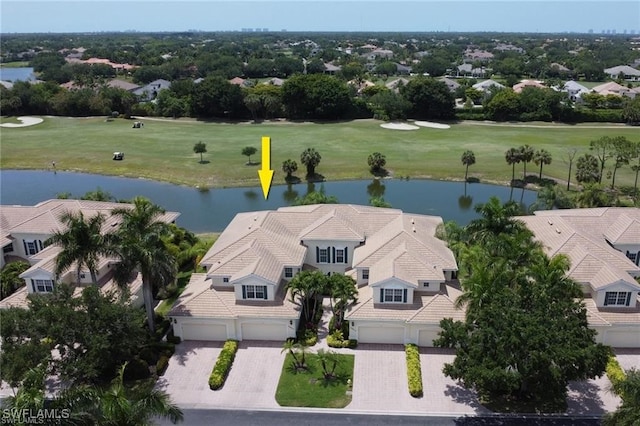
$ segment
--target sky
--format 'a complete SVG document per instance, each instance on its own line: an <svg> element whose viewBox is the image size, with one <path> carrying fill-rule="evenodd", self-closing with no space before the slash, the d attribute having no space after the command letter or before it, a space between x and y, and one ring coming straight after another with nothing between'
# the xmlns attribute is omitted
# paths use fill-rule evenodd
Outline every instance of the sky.
<svg viewBox="0 0 640 426"><path fill-rule="evenodd" d="M416 0L412 1L366 0L337 1L323 0L286 0L282 1L260 0L213 1L103 0L62 1L0 0L0 33L33 32L169 31L239 31L244 28L266 28L270 31L381 31L416 32L449 31L461 32L482 31L515 32L592 32L599 34L604 31L640 34L640 1L590 0L539 1L533 0L499 0L495 1L475 0Z"/></svg>

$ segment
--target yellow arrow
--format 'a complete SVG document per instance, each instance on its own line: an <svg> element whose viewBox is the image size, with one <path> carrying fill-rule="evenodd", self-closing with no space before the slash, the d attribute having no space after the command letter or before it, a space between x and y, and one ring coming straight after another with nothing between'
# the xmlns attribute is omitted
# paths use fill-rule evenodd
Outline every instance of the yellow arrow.
<svg viewBox="0 0 640 426"><path fill-rule="evenodd" d="M271 139L267 136L262 136L262 147L261 156L262 154L261 168L258 172L259 177L263 192L265 201L268 197L274 173L274 170L271 169Z"/></svg>

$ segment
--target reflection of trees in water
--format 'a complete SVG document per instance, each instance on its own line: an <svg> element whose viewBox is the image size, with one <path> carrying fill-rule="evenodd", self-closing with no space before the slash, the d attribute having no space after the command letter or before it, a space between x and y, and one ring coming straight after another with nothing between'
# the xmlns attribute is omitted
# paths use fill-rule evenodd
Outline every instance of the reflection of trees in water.
<svg viewBox="0 0 640 426"><path fill-rule="evenodd" d="M293 185L289 184L288 186L287 184L287 188L288 189L283 192L283 197L284 201L290 204L297 198L298 198L298 191L297 191L293 189Z"/></svg>
<svg viewBox="0 0 640 426"><path fill-rule="evenodd" d="M385 185L384 185L380 179L374 179L367 187L367 191L368 195L372 198L379 198L383 197L386 189Z"/></svg>
<svg viewBox="0 0 640 426"><path fill-rule="evenodd" d="M465 211L469 210L471 207L473 203L473 197L469 195L461 195L458 199L458 203L460 210Z"/></svg>
<svg viewBox="0 0 640 426"><path fill-rule="evenodd" d="M308 195L311 193L315 192L315 183L313 182L307 182L307 190L306 195Z"/></svg>
<svg viewBox="0 0 640 426"><path fill-rule="evenodd" d="M244 192L245 199L246 198L252 201L257 199L258 198L258 194L256 191L252 190L248 190Z"/></svg>

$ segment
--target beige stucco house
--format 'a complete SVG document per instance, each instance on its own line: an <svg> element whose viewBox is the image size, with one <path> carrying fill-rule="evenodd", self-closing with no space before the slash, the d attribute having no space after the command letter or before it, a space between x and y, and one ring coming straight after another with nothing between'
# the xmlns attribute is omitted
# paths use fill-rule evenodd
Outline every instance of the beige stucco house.
<svg viewBox="0 0 640 426"><path fill-rule="evenodd" d="M444 242L435 238L436 227L443 222L441 218L407 213L397 210L355 205L312 205L281 208L276 211L241 213L236 216L201 261L207 272L193 275L190 283L170 312L176 335L186 340L284 340L289 337L295 337L300 318L300 308L291 302L286 285L296 273L304 269L316 269L328 274L349 274L356 279L359 290L358 303L347 314L351 337L362 342L396 343L421 342L430 346L439 329L439 320L446 315L460 318L463 313L454 309L454 301L458 294L456 282L457 263Z"/></svg>
<svg viewBox="0 0 640 426"><path fill-rule="evenodd" d="M640 274L640 208L602 208L542 211L536 212L534 216L519 217L534 234L536 239L541 242L548 255L565 254L572 264L568 275L581 284L584 294L584 302L587 309L589 325L598 332L597 341L616 347L640 348L640 285L637 280Z"/></svg>
<svg viewBox="0 0 640 426"><path fill-rule="evenodd" d="M56 281L55 272L55 262L61 247L52 245L47 247L43 244L53 233L64 229L64 225L59 218L65 212L82 212L86 218L100 213L107 217L102 229L106 233L118 226L118 218L111 216L112 209L132 206L128 204L79 200L60 200L56 199L42 202L34 206L12 206L4 205L0 211L0 244L2 248L1 266L10 261L23 260L29 262L31 267L19 276L25 280L26 285L10 296L0 301L0 308L17 307L27 307L27 295L31 293L52 293ZM103 291L115 290L116 286L112 279L112 269L115 259L101 258L98 264L97 276L98 284ZM141 276L133 276L129 286L133 304L143 305ZM77 269L74 265L57 279L61 282L75 284L78 280ZM80 286L75 290L79 294L84 286L92 284L90 272L87 270L80 273ZM167 223L175 222L180 213L167 212L159 219Z"/></svg>

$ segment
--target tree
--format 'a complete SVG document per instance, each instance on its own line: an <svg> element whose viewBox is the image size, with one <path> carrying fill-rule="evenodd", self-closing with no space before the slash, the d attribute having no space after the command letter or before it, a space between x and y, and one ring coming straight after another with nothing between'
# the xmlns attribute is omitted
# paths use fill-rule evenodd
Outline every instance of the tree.
<svg viewBox="0 0 640 426"><path fill-rule="evenodd" d="M537 151L536 152L533 159L533 160L535 164L540 166L539 173L539 179L541 182L542 178L542 171L543 165L547 165L551 164L552 160L551 154L546 150L545 149L541 149Z"/></svg>
<svg viewBox="0 0 640 426"><path fill-rule="evenodd" d="M534 152L533 148L528 145L524 145L519 147L520 157L524 167L523 177L523 181L524 181L526 185L526 171L527 163L531 161L532 160L534 156Z"/></svg>
<svg viewBox="0 0 640 426"><path fill-rule="evenodd" d="M200 141L196 143L193 148L194 153L199 154L201 158L200 163L203 163L203 159L202 154L207 152L206 145L204 142Z"/></svg>
<svg viewBox="0 0 640 426"><path fill-rule="evenodd" d="M634 165L630 168L635 172L634 187L634 196L637 196L637 192L638 176L640 172L640 142L637 142L633 143L633 158L639 159L638 160L637 164Z"/></svg>
<svg viewBox="0 0 640 426"><path fill-rule="evenodd" d="M476 162L475 156L474 152L470 150L466 150L462 155L461 157L461 161L464 166L465 164L465 182L469 181L468 180L468 169L470 165L474 165Z"/></svg>
<svg viewBox="0 0 640 426"><path fill-rule="evenodd" d="M0 373L3 379L13 384L22 379L28 370L42 364L53 374L58 374L64 380L74 384L85 382L97 383L113 376L119 366L136 355L142 346L149 342L143 326L144 318L141 310L130 305L127 299L113 292L103 294L96 285L84 288L80 297L75 297L73 287L59 282L51 294L33 294L28 297L28 309L12 308L2 312L2 348L1 359L3 367ZM58 355L51 358L51 351L55 347Z"/></svg>
<svg viewBox="0 0 640 426"><path fill-rule="evenodd" d="M571 173L572 169L573 161L577 153L577 149L573 148L569 148L568 150L567 148L567 158L569 163L569 167L567 183L567 191L571 190L570 189Z"/></svg>
<svg viewBox="0 0 640 426"><path fill-rule="evenodd" d="M331 350L319 349L317 352L317 357L321 364L323 372L324 379L327 380L331 379L335 377L335 371L340 360L337 353Z"/></svg>
<svg viewBox="0 0 640 426"><path fill-rule="evenodd" d="M308 193L302 198L298 197L293 201L292 205L297 206L303 205L324 204L337 204L339 203L338 199L334 196L327 196L324 191L324 187L322 186L319 192L313 191Z"/></svg>
<svg viewBox="0 0 640 426"><path fill-rule="evenodd" d="M109 239L102 234L102 228L105 222L105 216L99 212L86 219L83 213L64 212L59 219L65 227L63 230L54 232L52 236L46 241L46 245L55 244L60 246L61 250L56 257L55 273L58 277L74 265L76 269L77 284L80 285L83 268L88 269L93 284L97 285L97 273L99 256L112 254L109 245Z"/></svg>
<svg viewBox="0 0 640 426"><path fill-rule="evenodd" d="M613 154L614 140L607 136L603 136L597 140L591 141L590 144L590 150L594 152L599 161L600 165L599 177L598 178L598 183L602 183L602 179L606 162Z"/></svg>
<svg viewBox="0 0 640 426"><path fill-rule="evenodd" d="M628 123L631 124L640 123L640 96L637 96L633 99L625 99L623 106L622 118Z"/></svg>
<svg viewBox="0 0 640 426"><path fill-rule="evenodd" d="M341 329L344 318L344 314L349 308L351 306L357 302L357 298L358 292L355 281L352 277L342 274L334 274L329 277L328 282L330 297L331 308L335 319L335 328L339 330Z"/></svg>
<svg viewBox="0 0 640 426"><path fill-rule="evenodd" d="M346 84L332 76L321 74L296 74L287 80L282 87L282 101L290 118L328 119L335 119L342 118L351 105L351 98Z"/></svg>
<svg viewBox="0 0 640 426"><path fill-rule="evenodd" d="M283 172L286 173L285 181L286 180L288 181L292 179L292 173L294 173L298 170L298 166L294 159L293 161L292 159L288 159L283 162L282 167Z"/></svg>
<svg viewBox="0 0 640 426"><path fill-rule="evenodd" d="M372 207L387 208L391 208L392 206L391 204L385 201L384 197L379 196L381 197L371 197L369 200L369 205L374 206Z"/></svg>
<svg viewBox="0 0 640 426"><path fill-rule="evenodd" d="M400 89L400 93L413 105L411 112L416 118L425 119L449 119L455 117L455 101L454 96L445 83L429 77L419 76Z"/></svg>
<svg viewBox="0 0 640 426"><path fill-rule="evenodd" d="M218 76L212 76L206 78L194 87L194 91L191 101L191 109L196 116L203 117L233 118L241 114L246 111L244 101L242 90L239 86L229 83L225 78Z"/></svg>
<svg viewBox="0 0 640 426"><path fill-rule="evenodd" d="M586 309L580 300L582 293L580 286L565 275L569 269L569 261L561 255L550 259L544 255L538 245L533 244L532 235L514 229L480 241L471 248L472 253L470 283L464 284L467 308L465 321L442 320L440 337L434 341L435 346L456 348L456 359L444 366L444 374L455 380L461 380L465 387L475 389L484 400L505 399L511 403L531 402L540 411L554 411L564 404L569 381L591 378L603 374L611 349L595 342L595 331L588 327ZM503 238L519 241L520 250L501 251L498 256L485 254ZM514 257L531 251L526 262L516 262Z"/></svg>
<svg viewBox="0 0 640 426"><path fill-rule="evenodd" d="M168 225L160 220L165 210L142 197L135 197L133 201L133 208L120 208L112 210L112 214L121 220L121 225L114 235L115 251L119 262L115 265L114 276L116 283L120 286L125 286L129 282L131 275L137 272L141 274L144 301L147 315L147 319L150 333L155 331L153 302L155 290L165 287L174 281L176 274L176 259L171 255L162 239L163 235L167 234L169 230Z"/></svg>
<svg viewBox="0 0 640 426"><path fill-rule="evenodd" d="M252 164L251 159L250 157L256 153L257 151L258 150L254 147L248 146L242 149L242 155L247 156L249 160L248 163L250 165Z"/></svg>
<svg viewBox="0 0 640 426"><path fill-rule="evenodd" d="M378 152L374 152L368 156L367 162L370 168L371 173L375 175L381 174L384 170L384 166L386 165L386 156Z"/></svg>
<svg viewBox="0 0 640 426"><path fill-rule="evenodd" d="M521 161L522 161L521 154L521 153L518 149L514 148L510 148L505 154L505 158L506 162L510 165L512 165L512 178L511 182L512 186L515 179L515 165Z"/></svg>
<svg viewBox="0 0 640 426"><path fill-rule="evenodd" d="M640 424L640 369L632 368L626 371L625 377L616 390L610 390L621 397L622 401L621 405L612 413L606 414L603 420L604 426L634 426Z"/></svg>
<svg viewBox="0 0 640 426"><path fill-rule="evenodd" d="M614 189L617 170L624 165L628 165L630 161L635 155L635 145L624 137L615 137L612 143L614 163L614 167L612 175L612 180L611 189Z"/></svg>
<svg viewBox="0 0 640 426"><path fill-rule="evenodd" d="M600 181L601 175L597 158L590 154L585 154L578 158L576 164L576 178L578 182L583 183L596 183Z"/></svg>
<svg viewBox="0 0 640 426"><path fill-rule="evenodd" d="M29 263L24 261L14 261L5 265L0 273L0 300L4 299L15 292L19 288L25 285L25 280L18 276L24 272L32 266Z"/></svg>
<svg viewBox="0 0 640 426"><path fill-rule="evenodd" d="M377 91L368 98L367 107L373 114L373 118L386 121L406 119L408 113L412 108L412 104L401 95L390 90L383 86L373 86L363 91L369 93ZM378 87L382 87L382 89L377 89Z"/></svg>
<svg viewBox="0 0 640 426"><path fill-rule="evenodd" d="M244 98L244 103L248 110L251 112L254 122L257 120L257 116L258 112L262 109L262 100L259 95L252 93L248 93Z"/></svg>
<svg viewBox="0 0 640 426"><path fill-rule="evenodd" d="M315 170L321 160L321 155L313 148L308 148L302 152L300 159L301 163L306 166L307 171L307 175L306 173L307 178L312 178L316 175Z"/></svg>
<svg viewBox="0 0 640 426"><path fill-rule="evenodd" d="M613 194L609 193L602 185L595 183L587 183L576 197L576 204L578 208L582 208L605 207L613 205Z"/></svg>
<svg viewBox="0 0 640 426"><path fill-rule="evenodd" d="M301 307L304 315L305 322L310 323L314 317L320 297L327 284L327 277L320 271L316 270L314 271L303 271L295 275L288 284L288 288L290 292L290 297L292 302Z"/></svg>
<svg viewBox="0 0 640 426"><path fill-rule="evenodd" d="M520 102L519 95L511 89L507 88L508 89L503 89L496 92L487 103L485 107L488 117L494 120L501 121L513 120L518 118L520 113Z"/></svg>
<svg viewBox="0 0 640 426"><path fill-rule="evenodd" d="M298 342L296 342L292 339L287 339L284 344L281 353L287 351L289 352L293 359L293 368L298 371L299 370L304 370L308 368L306 361L306 346L305 346Z"/></svg>

